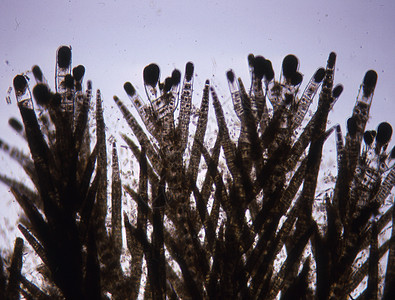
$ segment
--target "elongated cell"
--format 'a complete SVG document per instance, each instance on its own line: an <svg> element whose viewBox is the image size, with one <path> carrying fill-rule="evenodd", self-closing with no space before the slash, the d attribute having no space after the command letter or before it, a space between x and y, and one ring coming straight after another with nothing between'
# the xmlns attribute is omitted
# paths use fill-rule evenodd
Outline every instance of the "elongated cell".
<svg viewBox="0 0 395 300"><path fill-rule="evenodd" d="M257 121L259 121L263 114L267 109L266 105L265 96L262 84L262 80L266 72L266 59L261 56L256 56L253 61L253 65L251 73L252 79L251 78L252 84L251 92L250 92L252 99L252 110L254 111ZM251 63L250 66L251 69Z"/></svg>
<svg viewBox="0 0 395 300"><path fill-rule="evenodd" d="M32 233L25 227L21 224L20 225L19 223L18 228L21 232L25 238L29 243L33 249L43 262L48 266L49 266L49 263L47 257L46 252L43 246L42 245Z"/></svg>
<svg viewBox="0 0 395 300"><path fill-rule="evenodd" d="M278 98L280 94L281 90L281 87L278 82L275 81L275 76L271 61L269 60L265 60L264 65L265 63L265 68L264 81L266 88L266 95L272 105L274 109L278 106Z"/></svg>
<svg viewBox="0 0 395 300"><path fill-rule="evenodd" d="M172 115L172 108L169 104L169 95L167 94L163 94L163 95L155 99L151 102L153 111L155 116L160 123L162 127L163 132L155 132L154 136L160 141L169 133L172 124L171 120L170 115Z"/></svg>
<svg viewBox="0 0 395 300"><path fill-rule="evenodd" d="M365 75L362 83L359 90L355 105L353 111L353 118L357 118L359 131L361 133L364 131L366 123L369 117L369 112L373 97L374 91L377 81L377 73L373 70L369 70Z"/></svg>
<svg viewBox="0 0 395 300"><path fill-rule="evenodd" d="M153 64L148 65L144 68L143 73L143 77L145 89L147 96L150 101L152 101L158 97L158 92L157 87L158 89L158 83L160 75L160 70L158 65L153 63Z"/></svg>
<svg viewBox="0 0 395 300"><path fill-rule="evenodd" d="M173 128L174 130L174 112L178 105L179 97L179 86L181 78L181 74L179 70L175 69L172 73L171 77L166 78L165 82L162 96L152 102L152 106L154 110L157 109L155 112L162 126L164 131L162 135L168 135ZM161 99L161 103L159 105L159 99Z"/></svg>
<svg viewBox="0 0 395 300"><path fill-rule="evenodd" d="M292 78L297 71L299 66L299 62L296 56L291 54L289 55L288 55L283 59L282 66L282 77L285 77L281 79L284 81L291 81Z"/></svg>
<svg viewBox="0 0 395 300"><path fill-rule="evenodd" d="M181 136L180 141L180 147L183 152L186 147L187 143L189 128L190 117L191 113L193 85L193 77L194 67L193 63L189 62L186 65L181 94L180 107L179 119L178 126L178 131Z"/></svg>
<svg viewBox="0 0 395 300"><path fill-rule="evenodd" d="M234 180L237 180L239 171L237 169L235 163L235 146L231 140L229 134L228 128L226 124L222 108L217 95L213 87L210 88L213 100L213 104L215 111L217 120L217 124L219 128L219 130L223 132L223 145L222 145L227 163L229 169L233 176Z"/></svg>
<svg viewBox="0 0 395 300"><path fill-rule="evenodd" d="M85 67L82 65L78 65L78 66L73 68L72 73L73 75L75 92L74 99L75 99L74 112L75 117L74 120L74 127L76 126L77 118L78 116L84 101L83 83L83 79L85 72Z"/></svg>
<svg viewBox="0 0 395 300"><path fill-rule="evenodd" d="M338 167L339 167L343 153L344 144L342 130L341 131L341 127L338 123L336 126L335 124L336 132L336 141L337 157L337 161Z"/></svg>
<svg viewBox="0 0 395 300"><path fill-rule="evenodd" d="M121 181L117 150L115 141L113 142L112 149L112 191L111 196L112 206L112 219L111 217L112 225L112 236L114 244L114 248L116 249L118 257L117 256L118 260L121 253L122 245L122 185Z"/></svg>
<svg viewBox="0 0 395 300"><path fill-rule="evenodd" d="M98 151L97 164L97 168L101 174L107 174L107 162L106 141L105 124L104 122L103 111L101 93L99 89L96 92L96 135ZM98 208L99 213L98 220L101 224L101 229L103 229L106 214L107 200L107 183L106 176L102 176L99 180L100 184L97 192L96 201Z"/></svg>
<svg viewBox="0 0 395 300"><path fill-rule="evenodd" d="M71 76L71 47L67 46L62 46L58 48L57 55L57 61L55 73L55 80L56 92L62 96L61 105L61 109L66 112L70 114L74 112L74 104L73 93L74 81Z"/></svg>
<svg viewBox="0 0 395 300"><path fill-rule="evenodd" d="M74 67L72 71L73 77L75 81L75 87L76 91L81 91L82 89L82 83L85 72L85 68L83 65L79 65L76 67Z"/></svg>
<svg viewBox="0 0 395 300"><path fill-rule="evenodd" d="M207 127L208 118L209 102L209 92L210 84L209 80L206 80L204 89L200 108L199 113L198 121L195 134L191 152L191 155L188 167L188 175L190 178L191 182L195 182L198 174L198 167L200 162L201 154L200 148L203 144L206 131Z"/></svg>
<svg viewBox="0 0 395 300"><path fill-rule="evenodd" d="M18 75L14 77L13 83L16 97L18 104L18 105L31 110L34 108L31 94L26 77L22 75Z"/></svg>
<svg viewBox="0 0 395 300"><path fill-rule="evenodd" d="M177 108L179 99L179 87L181 80L181 73L178 69L174 69L170 78L171 78L171 86L169 92L171 93L171 97L169 105L173 113L176 108Z"/></svg>
<svg viewBox="0 0 395 300"><path fill-rule="evenodd" d="M241 121L243 114L243 109L241 101L241 96L235 75L233 71L234 70L229 70L226 74L228 82L230 92L234 107L234 112L235 110L237 116Z"/></svg>
<svg viewBox="0 0 395 300"><path fill-rule="evenodd" d="M10 268L8 269L9 273L8 284L6 292L6 299L18 299L19 297L20 281L21 273L23 262L22 257L23 259L23 251L24 243L22 238L18 237L15 241L14 249Z"/></svg>
<svg viewBox="0 0 395 300"><path fill-rule="evenodd" d="M376 145L375 150L376 154L380 154L382 150L385 151L392 136L392 131L393 133L392 127L389 123L385 122L381 122L383 123L380 123L377 129L376 141Z"/></svg>
<svg viewBox="0 0 395 300"><path fill-rule="evenodd" d="M294 117L292 125L294 129L300 126L319 88L325 75L325 68L319 68L310 80L305 89L298 103L298 108Z"/></svg>
<svg viewBox="0 0 395 300"><path fill-rule="evenodd" d="M283 100L288 104L293 103L295 94L297 91L299 86L302 81L303 77L298 71L299 66L299 62L297 57L291 54L285 57L283 61L282 68L282 75L281 73L282 80L281 80L283 87L282 91L283 95L282 96Z"/></svg>
<svg viewBox="0 0 395 300"><path fill-rule="evenodd" d="M342 94L343 90L344 89L342 84L339 84L335 86L332 91L332 99L333 97L330 107L330 109L332 109L334 105L337 101L341 94Z"/></svg>
<svg viewBox="0 0 395 300"><path fill-rule="evenodd" d="M62 46L58 48L57 53L57 60L55 74L55 78L56 92L61 93L65 92L64 80L65 80L66 75L70 75L71 73L71 47L67 46Z"/></svg>
<svg viewBox="0 0 395 300"><path fill-rule="evenodd" d="M74 113L74 100L75 93L74 78L69 74L65 75L64 84L65 89L63 93L61 94L62 98L61 105L61 110L69 114L73 115Z"/></svg>
<svg viewBox="0 0 395 300"><path fill-rule="evenodd" d="M152 118L150 118L150 108L148 107L137 93L134 87L130 82L126 82L124 85L124 89L126 92L129 98L139 114L144 124L150 133L154 135L156 130Z"/></svg>
<svg viewBox="0 0 395 300"><path fill-rule="evenodd" d="M283 86L278 82L274 80L273 80L269 82L268 81L267 90L267 97L273 107L273 110L276 111L279 107L282 101L282 94Z"/></svg>
<svg viewBox="0 0 395 300"><path fill-rule="evenodd" d="M385 161L388 155L384 153L384 152L392 134L392 128L390 124L386 122L379 123L377 130L377 135L375 135L375 146L373 146L373 131L366 131L363 136L366 144L366 150L363 151L358 161L358 166L357 164L353 185L353 194L357 200L357 208L361 209L362 207L366 205L368 201L375 192L377 187L381 182L381 175L388 169Z"/></svg>
<svg viewBox="0 0 395 300"><path fill-rule="evenodd" d="M144 132L134 117L120 99L116 96L114 96L113 99L120 109L129 126L132 130L139 142L141 146L145 147L146 151L147 151L147 155L156 171L159 171L161 166L159 158L153 146Z"/></svg>
<svg viewBox="0 0 395 300"><path fill-rule="evenodd" d="M47 84L47 81L42 72L41 68L38 66L36 65L32 67L32 71L34 76L37 83L40 83Z"/></svg>

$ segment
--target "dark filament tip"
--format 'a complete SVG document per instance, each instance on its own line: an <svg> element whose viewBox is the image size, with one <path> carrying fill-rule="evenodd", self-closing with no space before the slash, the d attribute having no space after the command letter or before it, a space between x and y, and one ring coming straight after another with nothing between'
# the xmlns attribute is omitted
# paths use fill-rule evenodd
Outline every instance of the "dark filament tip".
<svg viewBox="0 0 395 300"><path fill-rule="evenodd" d="M179 70L175 69L174 71L173 69L172 76L173 85L178 85L180 83L181 77L181 72Z"/></svg>
<svg viewBox="0 0 395 300"><path fill-rule="evenodd" d="M43 84L37 84L33 89L33 95L37 103L38 104L42 106L48 105L50 101L51 97L51 94L47 85Z"/></svg>
<svg viewBox="0 0 395 300"><path fill-rule="evenodd" d="M335 52L331 52L328 59L327 63L327 67L331 69L335 67L334 66L336 61L336 54Z"/></svg>
<svg viewBox="0 0 395 300"><path fill-rule="evenodd" d="M169 92L171 88L173 85L173 79L171 77L167 77L165 80L164 84L164 88L163 86L165 92Z"/></svg>
<svg viewBox="0 0 395 300"><path fill-rule="evenodd" d="M354 136L356 134L357 128L357 124L355 118L352 117L347 120L347 125L348 133L352 136Z"/></svg>
<svg viewBox="0 0 395 300"><path fill-rule="evenodd" d="M287 55L283 60L282 67L283 73L284 77L288 79L292 78L292 77L297 70L299 62L298 63L298 59L295 55L289 54L291 55Z"/></svg>
<svg viewBox="0 0 395 300"><path fill-rule="evenodd" d="M260 80L261 80L266 73L267 65L266 59L262 56L256 56L254 60L254 73L256 77Z"/></svg>
<svg viewBox="0 0 395 300"><path fill-rule="evenodd" d="M22 93L24 93L26 89L28 84L26 79L25 76L21 75L18 75L14 77L13 81L14 89L19 92Z"/></svg>
<svg viewBox="0 0 395 300"><path fill-rule="evenodd" d="M19 133L23 130L23 126L21 122L20 123L17 119L13 118L10 118L8 122L8 123L13 129Z"/></svg>
<svg viewBox="0 0 395 300"><path fill-rule="evenodd" d="M395 159L395 146L394 146L391 151L390 155L390 159Z"/></svg>
<svg viewBox="0 0 395 300"><path fill-rule="evenodd" d="M188 62L186 65L185 72L186 80L189 81L193 78L192 77L194 70L194 66L192 62Z"/></svg>
<svg viewBox="0 0 395 300"><path fill-rule="evenodd" d="M231 81L229 82L233 83L235 79L235 75L233 71L231 70L229 70L226 74L228 81Z"/></svg>
<svg viewBox="0 0 395 300"><path fill-rule="evenodd" d="M43 80L43 74L39 66L35 65L34 67L33 65L32 71L35 78L38 82L42 82Z"/></svg>
<svg viewBox="0 0 395 300"><path fill-rule="evenodd" d="M370 145L372 144L374 140L374 136L372 136L371 131L366 131L364 134L363 139L364 137L364 141L366 145Z"/></svg>
<svg viewBox="0 0 395 300"><path fill-rule="evenodd" d="M58 50L57 56L58 66L61 68L68 68L71 62L71 48L67 46L61 46Z"/></svg>
<svg viewBox="0 0 395 300"><path fill-rule="evenodd" d="M252 53L248 55L247 60L248 58L248 63L250 67L254 67L254 66L255 57Z"/></svg>
<svg viewBox="0 0 395 300"><path fill-rule="evenodd" d="M297 72L291 77L291 84L295 86L299 85L302 81L303 79L303 75L301 73Z"/></svg>
<svg viewBox="0 0 395 300"><path fill-rule="evenodd" d="M376 85L377 81L377 76L378 78L376 71L372 70L370 70L366 72L366 73L363 80L363 92L365 96L370 96L374 89Z"/></svg>
<svg viewBox="0 0 395 300"><path fill-rule="evenodd" d="M78 65L77 67L73 68L73 75L74 79L78 82L81 81L85 73L85 67L82 65Z"/></svg>
<svg viewBox="0 0 395 300"><path fill-rule="evenodd" d="M146 84L151 86L154 87L157 85L159 79L160 71L159 66L156 64L152 63L152 64L146 66L143 71L143 77L144 81Z"/></svg>
<svg viewBox="0 0 395 300"><path fill-rule="evenodd" d="M388 143L391 138L393 130L392 131L392 127L389 123L385 122L383 122L379 124L377 130L376 142L380 144L380 145L384 145Z"/></svg>
<svg viewBox="0 0 395 300"><path fill-rule="evenodd" d="M131 97L135 95L135 91L136 92L134 87L133 86L130 82L126 82L123 87L124 87L124 89L128 95L129 96Z"/></svg>
<svg viewBox="0 0 395 300"><path fill-rule="evenodd" d="M268 82L270 82L274 77L274 72L271 61L269 60L265 60L265 77Z"/></svg>
<svg viewBox="0 0 395 300"><path fill-rule="evenodd" d="M314 77L314 81L317 83L322 82L323 79L325 75L325 70L324 68L320 68L315 72Z"/></svg>
<svg viewBox="0 0 395 300"><path fill-rule="evenodd" d="M332 96L333 98L337 98L342 94L343 90L343 85L339 84L337 85L336 85L332 91Z"/></svg>

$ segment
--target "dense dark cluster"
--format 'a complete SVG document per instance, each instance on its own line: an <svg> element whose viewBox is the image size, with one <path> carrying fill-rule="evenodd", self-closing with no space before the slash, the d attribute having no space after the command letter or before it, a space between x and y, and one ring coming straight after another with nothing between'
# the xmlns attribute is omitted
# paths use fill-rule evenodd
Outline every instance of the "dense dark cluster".
<svg viewBox="0 0 395 300"><path fill-rule="evenodd" d="M25 239L43 262L38 268L45 280L41 287L29 281L22 272L23 239L18 237L8 270L0 256L0 298L19 299L20 295L28 299L136 299L143 290L144 299L313 299L350 299L353 292L359 299L393 299L395 283L395 230L392 226L392 237L379 244L379 234L393 222L394 206L385 211L381 210L395 183L395 168L390 165L395 156L395 150L387 151L393 129L387 121L379 124L376 130L365 130L377 80L377 73L371 69L365 75L351 116L347 122L347 134L344 138L339 124L327 129L328 114L343 91L343 85L334 85L336 54L330 53L326 67L317 69L301 93L302 76L297 56L289 55L284 58L280 75L277 79L270 60L250 53L248 60L252 86L248 91L232 69L226 72L233 107L240 125L237 141L232 140L221 102L214 88L207 79L204 86L194 137L189 140L193 106L194 64L187 62L184 78L178 69L161 82L159 65L151 64L143 69L144 88L148 101L143 100L129 81L123 86L143 124L139 122L119 97L113 97L133 134L120 134L139 164L137 185L122 185L116 143L112 143L111 170L107 170L106 135L100 91L96 93L96 137L92 143L88 123L92 89L90 81L83 92L84 66L71 67L71 47L63 46L58 49L54 93L50 88L40 68L35 65L32 70L37 83L31 93L25 74L14 77L14 88L23 123L11 118L9 125L26 139L30 149L30 157L1 140L0 148L20 163L36 187L35 191L4 174L0 174L0 180L8 185L26 215L18 226ZM316 197L324 143L335 132L338 172L334 185L324 198L325 223L323 229L317 224L313 208ZM213 147L205 143L211 100L218 128ZM126 192L137 208L133 213L122 207L122 191ZM379 269L380 259L389 252L383 287L380 283ZM311 117L307 117L314 98L318 93L318 105ZM355 263L367 249L369 257L360 264ZM111 175L111 199L108 199L107 182ZM128 260L121 264L121 257L126 250ZM355 291L366 276L367 284ZM123 244L123 229L126 235L126 245ZM208 167L200 170L203 161Z"/></svg>

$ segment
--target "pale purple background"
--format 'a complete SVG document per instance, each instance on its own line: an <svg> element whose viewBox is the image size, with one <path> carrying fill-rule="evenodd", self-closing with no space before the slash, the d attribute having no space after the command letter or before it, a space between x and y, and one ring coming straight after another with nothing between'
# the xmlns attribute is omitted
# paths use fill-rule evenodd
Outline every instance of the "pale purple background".
<svg viewBox="0 0 395 300"><path fill-rule="evenodd" d="M277 77L280 72L282 57L293 52L300 60L300 71L305 75L303 87L317 68L325 65L329 52L334 51L338 54L335 81L344 85L346 89L331 113L332 123L339 122L344 128L345 120L351 113L360 84L366 71L375 68L379 77L371 112L372 117L367 127L375 128L379 122L385 120L395 125L394 111L395 47L395 0L369 0L247 1L234 0L220 1L128 1L124 0L112 1L44 1L0 0L0 138L19 145L20 139L7 125L8 117L19 115L13 94L11 105L7 105L5 99L7 90L16 74L27 71L35 64L39 65L53 88L53 84L56 49L61 45L71 45L73 49L73 65L84 64L87 70L85 78L93 81L94 89L100 88L107 108L113 105L112 96L116 94L126 100L122 86L125 81L132 81L142 94L142 68L153 61L161 66L163 78L176 67L183 71L186 61L194 61L197 76L195 89L200 89L206 78L211 78L228 97L225 73L230 67L248 83L247 54L261 54L272 61ZM4 216L15 214L15 208L11 204L8 189L0 183L0 234L7 221ZM0 153L0 172L17 176L22 176L6 156ZM114 111L110 115L115 119L106 121L111 125L120 114Z"/></svg>

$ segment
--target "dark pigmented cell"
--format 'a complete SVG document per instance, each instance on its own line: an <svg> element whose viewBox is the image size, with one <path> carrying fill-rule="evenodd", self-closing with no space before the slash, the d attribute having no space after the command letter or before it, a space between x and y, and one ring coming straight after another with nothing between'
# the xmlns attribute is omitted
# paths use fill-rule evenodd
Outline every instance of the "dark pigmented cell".
<svg viewBox="0 0 395 300"><path fill-rule="evenodd" d="M377 133L376 140L380 145L384 145L384 144L388 143L391 138L393 130L392 131L392 127L389 123L385 122L381 122L383 123L380 123L377 129Z"/></svg>
<svg viewBox="0 0 395 300"><path fill-rule="evenodd" d="M65 76L64 83L65 87L69 89L73 89L74 85L74 77L73 79L72 75L68 74Z"/></svg>
<svg viewBox="0 0 395 300"><path fill-rule="evenodd" d="M314 77L314 81L317 83L322 82L323 79L325 75L325 70L324 68L320 68L315 72Z"/></svg>
<svg viewBox="0 0 395 300"><path fill-rule="evenodd" d="M51 99L51 104L56 107L57 105L58 107L61 103L62 97L59 93L56 93L56 95L55 93Z"/></svg>
<svg viewBox="0 0 395 300"><path fill-rule="evenodd" d="M228 80L232 83L234 82L235 76L234 72L231 70L229 70L226 74Z"/></svg>
<svg viewBox="0 0 395 300"><path fill-rule="evenodd" d="M78 65L77 67L73 68L73 73L72 71L74 79L78 82L81 81L85 73L85 67L82 65Z"/></svg>
<svg viewBox="0 0 395 300"><path fill-rule="evenodd" d="M14 77L13 82L14 88L17 92L22 93L24 93L28 85L25 76L21 75L18 75Z"/></svg>
<svg viewBox="0 0 395 300"><path fill-rule="evenodd" d="M248 59L248 63L250 67L254 67L255 62L255 58L254 54L250 53L247 58Z"/></svg>
<svg viewBox="0 0 395 300"><path fill-rule="evenodd" d="M395 146L394 146L391 151L390 155L390 159L395 159Z"/></svg>
<svg viewBox="0 0 395 300"><path fill-rule="evenodd" d="M343 85L339 84L337 85L336 85L332 91L332 97L334 98L338 98L341 94L343 91Z"/></svg>
<svg viewBox="0 0 395 300"><path fill-rule="evenodd" d="M67 68L70 66L71 60L71 48L67 46L62 46L58 49L57 58L58 66L61 68Z"/></svg>
<svg viewBox="0 0 395 300"><path fill-rule="evenodd" d="M374 140L374 136L372 135L371 131L366 131L364 134L363 139L364 137L364 141L366 145L370 145L372 144Z"/></svg>
<svg viewBox="0 0 395 300"><path fill-rule="evenodd" d="M20 133L23 129L23 127L22 123L18 121L18 120L14 118L10 118L8 122L9 125L16 131Z"/></svg>
<svg viewBox="0 0 395 300"><path fill-rule="evenodd" d="M295 86L300 84L301 83L303 79L303 75L301 73L297 72L291 77L291 84Z"/></svg>
<svg viewBox="0 0 395 300"><path fill-rule="evenodd" d="M208 79L205 81L206 86L207 85L209 85L209 83L210 83Z"/></svg>
<svg viewBox="0 0 395 300"><path fill-rule="evenodd" d="M352 117L347 120L347 127L348 133L352 136L354 136L356 134L357 128L357 124L355 118Z"/></svg>
<svg viewBox="0 0 395 300"><path fill-rule="evenodd" d="M294 98L294 96L290 94L285 94L284 100L287 105L292 103L292 102Z"/></svg>
<svg viewBox="0 0 395 300"><path fill-rule="evenodd" d="M254 60L254 73L257 78L257 79L261 80L266 73L267 65L266 59L262 56L256 56Z"/></svg>
<svg viewBox="0 0 395 300"><path fill-rule="evenodd" d="M370 96L374 89L376 85L377 81L377 75L376 71L372 70L370 70L366 72L366 73L363 80L363 92L366 97Z"/></svg>
<svg viewBox="0 0 395 300"><path fill-rule="evenodd" d="M171 77L167 77L165 80L164 85L164 90L165 92L169 92L173 85L173 79Z"/></svg>
<svg viewBox="0 0 395 300"><path fill-rule="evenodd" d="M38 104L42 106L50 104L49 103L51 98L51 94L49 89L47 85L43 84L37 84L33 89L33 95L37 103Z"/></svg>
<svg viewBox="0 0 395 300"><path fill-rule="evenodd" d="M189 81L193 78L192 77L194 70L194 66L192 62L188 62L186 65L185 72L186 80Z"/></svg>
<svg viewBox="0 0 395 300"><path fill-rule="evenodd" d="M36 81L40 82L44 81L42 80L44 79L43 74L39 66L35 65L34 67L33 65L32 71L34 76L36 80Z"/></svg>
<svg viewBox="0 0 395 300"><path fill-rule="evenodd" d="M270 82L274 77L274 72L271 61L269 60L265 60L265 73L264 75L267 81Z"/></svg>
<svg viewBox="0 0 395 300"><path fill-rule="evenodd" d="M130 82L126 82L123 87L124 87L124 89L129 96L131 97L135 95L136 91L132 84Z"/></svg>
<svg viewBox="0 0 395 300"><path fill-rule="evenodd" d="M287 79L291 79L293 75L294 75L298 68L299 63L297 58L295 55L289 54L291 55L287 55L283 60L282 67L283 74Z"/></svg>
<svg viewBox="0 0 395 300"><path fill-rule="evenodd" d="M328 68L332 68L330 69L334 68L334 67L336 60L336 54L335 52L331 52L329 56L327 64L328 64Z"/></svg>
<svg viewBox="0 0 395 300"><path fill-rule="evenodd" d="M178 85L180 83L181 77L181 73L178 69L174 69L176 70L173 70L171 78L172 78L173 84L174 85Z"/></svg>
<svg viewBox="0 0 395 300"><path fill-rule="evenodd" d="M145 84L155 87L157 84L159 79L160 71L159 67L158 65L153 63L153 64L148 65L144 68L143 73L143 77Z"/></svg>

